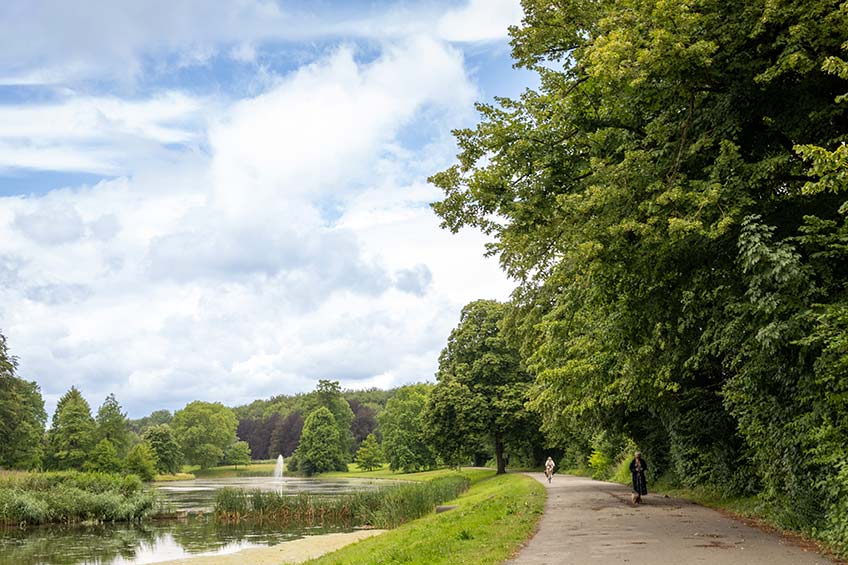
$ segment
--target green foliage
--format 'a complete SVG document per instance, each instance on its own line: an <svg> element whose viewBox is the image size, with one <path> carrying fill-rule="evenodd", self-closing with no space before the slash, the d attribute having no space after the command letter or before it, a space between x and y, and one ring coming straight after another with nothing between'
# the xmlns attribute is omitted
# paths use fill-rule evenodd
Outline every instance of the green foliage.
<svg viewBox="0 0 848 565"><path fill-rule="evenodd" d="M330 410L321 405L306 417L300 442L295 453L299 471L308 476L328 471L347 469L347 458L340 436L336 420Z"/></svg>
<svg viewBox="0 0 848 565"><path fill-rule="evenodd" d="M47 462L49 467L56 470L77 469L82 469L94 445L95 422L92 417L89 405L76 387L72 387L58 402L47 437Z"/></svg>
<svg viewBox="0 0 848 565"><path fill-rule="evenodd" d="M155 453L157 470L161 473L174 474L179 472L182 460L182 454L174 436L172 429L168 424L159 424L147 428L142 435L142 439L149 444Z"/></svg>
<svg viewBox="0 0 848 565"><path fill-rule="evenodd" d="M216 465L223 457L224 450L237 440L236 434L237 420L232 410L219 403L210 403L199 401L193 401L175 414L171 424L174 435L186 460L190 464L198 464L203 469Z"/></svg>
<svg viewBox="0 0 848 565"><path fill-rule="evenodd" d="M389 463L391 470L401 470L409 472L432 468L435 464L435 455L425 439L423 431L424 413L431 386L422 384L400 387L394 397L389 400L384 410L378 417L383 438L382 447L385 460Z"/></svg>
<svg viewBox="0 0 848 565"><path fill-rule="evenodd" d="M6 525L90 522L137 521L149 515L154 509L157 499L155 491L144 491L138 478L102 473L82 473L71 471L47 473L23 473L7 477L0 476L0 525Z"/></svg>
<svg viewBox="0 0 848 565"><path fill-rule="evenodd" d="M368 471L379 468L383 463L383 457L382 450L373 433L367 436L360 446L357 452L355 461L360 468Z"/></svg>
<svg viewBox="0 0 848 565"><path fill-rule="evenodd" d="M96 424L94 436L94 441L108 440L115 448L119 457L124 457L129 449L129 435L128 420L125 414L121 411L121 407L113 394L109 394L101 405L95 418Z"/></svg>
<svg viewBox="0 0 848 565"><path fill-rule="evenodd" d="M144 481L152 481L156 474L156 454L152 447L147 442L143 442L132 447L127 454L124 467L127 472L135 475Z"/></svg>
<svg viewBox="0 0 848 565"><path fill-rule="evenodd" d="M353 443L353 437L351 431L351 426L355 417L350 405L343 395L338 381L332 381L321 379L318 384L315 391L306 396L304 400L304 412L308 414L320 407L326 407L334 417L338 431L338 435L342 450L347 460L349 460Z"/></svg>
<svg viewBox="0 0 848 565"><path fill-rule="evenodd" d="M502 563L507 561L532 534L542 513L545 497L545 489L540 483L526 476L511 473L491 478L472 485L469 491L452 502L457 508L449 512L430 514L393 530L357 543L309 562L326 565L344 565L352 563L403 563L423 565L466 563Z"/></svg>
<svg viewBox="0 0 848 565"><path fill-rule="evenodd" d="M42 440L46 418L43 399L36 384L18 378L15 373L17 364L16 358L8 353L5 336L0 333L0 438L0 467L26 469L38 467L42 459Z"/></svg>
<svg viewBox="0 0 848 565"><path fill-rule="evenodd" d="M92 451L89 458L84 465L85 470L89 471L109 473L119 473L122 468L122 463L117 451L108 439L102 439L95 446Z"/></svg>
<svg viewBox="0 0 848 565"><path fill-rule="evenodd" d="M227 464L236 466L241 465L249 465L251 461L250 450L250 446L245 441L238 441L228 447L225 453L225 461Z"/></svg>
<svg viewBox="0 0 848 565"><path fill-rule="evenodd" d="M234 489L222 489L216 494L215 513L218 519L224 521L236 521L245 520L274 522L284 526L296 525L309 527L326 526L393 528L432 512L436 505L455 498L468 489L470 481L466 476L452 475L431 480L329 497L308 495L304 493L294 496L275 491L246 491Z"/></svg>
<svg viewBox="0 0 848 565"><path fill-rule="evenodd" d="M592 451L591 438L600 431L624 435L642 447L654 473L735 496L758 492L781 524L818 535L843 552L848 546L844 460L846 431L845 324L848 234L845 221L848 68L844 55L848 13L839 1L792 0L775 3L610 0L590 3L525 0L523 24L510 31L516 64L539 74L540 86L514 99L479 105L480 124L456 132L460 153L456 164L431 179L445 194L433 207L447 229L475 226L493 237L489 249L519 284L504 327L535 378L529 405L539 416L549 441L586 458Z"/></svg>
<svg viewBox="0 0 848 565"><path fill-rule="evenodd" d="M427 409L426 426L428 439L442 458L449 463L455 464L461 461L463 455L470 455L484 438L494 446L498 473L504 473L506 464L504 453L507 447L542 442L536 433L538 426L524 406L532 377L523 367L518 349L509 343L501 327L506 311L506 306L498 302L481 300L470 303L463 308L459 325L452 332L439 360L438 383L434 389Z"/></svg>

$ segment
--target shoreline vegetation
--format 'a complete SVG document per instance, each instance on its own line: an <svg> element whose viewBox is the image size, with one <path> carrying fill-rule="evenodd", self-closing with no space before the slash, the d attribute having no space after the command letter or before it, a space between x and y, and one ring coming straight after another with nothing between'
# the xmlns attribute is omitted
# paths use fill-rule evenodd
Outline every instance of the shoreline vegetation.
<svg viewBox="0 0 848 565"><path fill-rule="evenodd" d="M89 473L73 471L33 473L29 472L3 471L0 475L0 527L19 527L48 524L91 524L113 522L138 522L153 515L160 507L160 499L155 491L145 489L141 480L136 475L122 475L94 472Z"/></svg>
<svg viewBox="0 0 848 565"><path fill-rule="evenodd" d="M471 488L450 502L454 509L439 513L431 513L374 537L359 542L307 562L312 565L339 565L351 563L380 562L420 564L443 564L469 562L482 564L500 563L511 556L534 532L542 515L547 491L537 480L522 474L506 474L496 475L494 470L472 470Z"/></svg>
<svg viewBox="0 0 848 565"><path fill-rule="evenodd" d="M283 527L294 526L322 526L363 527L390 529L430 513L440 504L454 499L469 488L472 479L460 473L452 473L448 475L401 485L391 485L374 490L349 493L330 496L316 496L302 493L294 497L281 492L253 491L225 488L217 493L214 512L216 519L224 523L236 523L244 521L262 523L276 523Z"/></svg>

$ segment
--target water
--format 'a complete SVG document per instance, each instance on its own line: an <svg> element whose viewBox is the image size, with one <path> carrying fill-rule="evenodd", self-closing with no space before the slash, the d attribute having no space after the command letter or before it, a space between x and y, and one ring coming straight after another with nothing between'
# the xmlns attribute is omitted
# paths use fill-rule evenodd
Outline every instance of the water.
<svg viewBox="0 0 848 565"><path fill-rule="evenodd" d="M192 556L224 554L252 547L269 546L310 535L350 530L312 528L282 531L279 527L242 524L232 525L216 524L208 513L213 507L216 489L227 487L268 490L282 490L295 494L303 492L333 494L384 486L385 482L350 479L323 480L288 477L245 477L222 479L200 479L159 484L155 486L178 511L186 513L187 517L181 520L157 521L139 526L122 525L33 527L25 529L0 529L0 565L41 565L46 564L67 565L81 563L104 565L138 565Z"/></svg>
<svg viewBox="0 0 848 565"><path fill-rule="evenodd" d="M284 460L282 454L278 455L278 456L274 471L274 478L281 479L283 476L283 470Z"/></svg>

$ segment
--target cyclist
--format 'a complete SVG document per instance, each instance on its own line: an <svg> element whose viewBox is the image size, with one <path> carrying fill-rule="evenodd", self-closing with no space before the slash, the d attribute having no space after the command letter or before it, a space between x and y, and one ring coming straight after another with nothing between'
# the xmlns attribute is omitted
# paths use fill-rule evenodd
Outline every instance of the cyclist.
<svg viewBox="0 0 848 565"><path fill-rule="evenodd" d="M545 474L547 478L550 484L552 478L553 470L556 464L549 455L545 463Z"/></svg>

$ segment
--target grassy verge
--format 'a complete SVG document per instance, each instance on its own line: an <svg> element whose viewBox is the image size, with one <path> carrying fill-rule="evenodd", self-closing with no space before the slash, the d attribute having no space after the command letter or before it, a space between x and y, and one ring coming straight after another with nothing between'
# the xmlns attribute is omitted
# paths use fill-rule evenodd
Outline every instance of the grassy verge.
<svg viewBox="0 0 848 565"><path fill-rule="evenodd" d="M510 474L491 477L492 471L487 470L488 478L479 477L470 490L452 502L457 508L440 514L431 514L385 533L308 562L314 565L337 565L355 563L403 563L407 564L500 563L506 559L532 534L541 515L546 495L544 487L535 480L524 475Z"/></svg>

